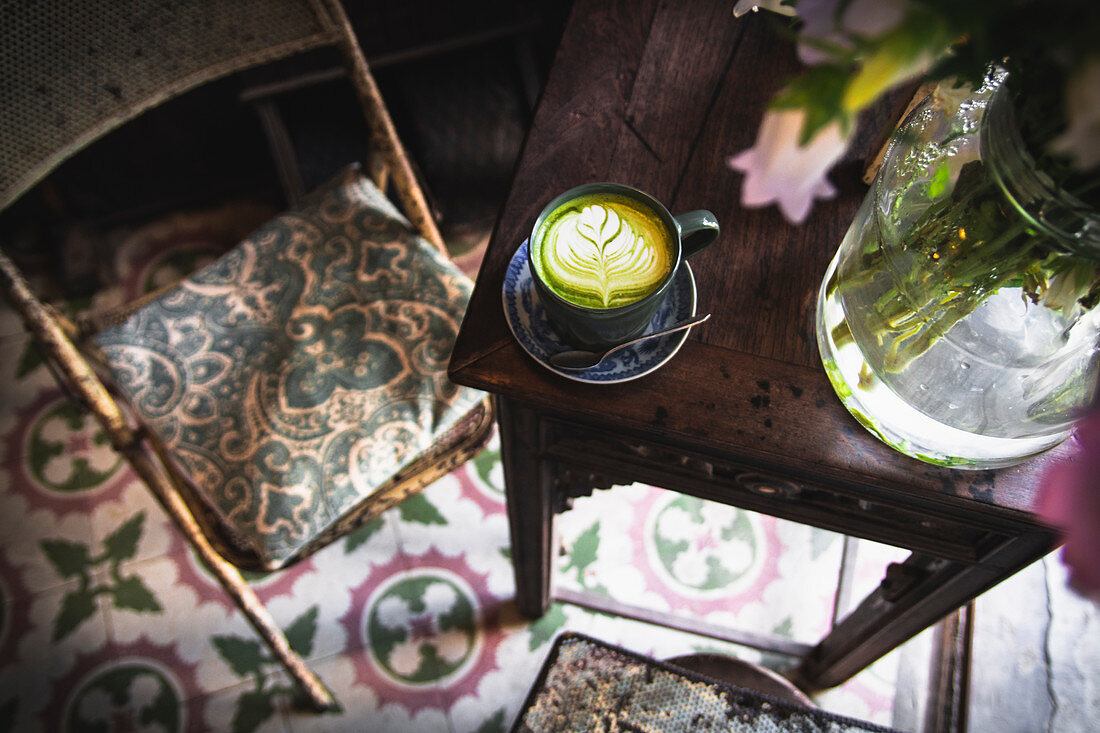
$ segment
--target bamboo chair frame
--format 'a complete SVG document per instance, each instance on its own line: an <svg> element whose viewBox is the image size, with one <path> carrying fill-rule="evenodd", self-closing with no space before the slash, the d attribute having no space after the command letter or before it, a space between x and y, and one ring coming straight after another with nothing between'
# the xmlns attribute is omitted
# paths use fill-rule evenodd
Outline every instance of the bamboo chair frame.
<svg viewBox="0 0 1100 733"><path fill-rule="evenodd" d="M234 555L231 546L218 540L213 522L189 486L189 482L151 433L135 421L96 373L94 351L83 348L89 335L124 313L118 312L99 319L75 323L36 298L22 274L6 255L0 251L0 288L16 308L61 388L96 417L115 450L127 460L251 624L305 694L312 708L320 712L339 708L331 692L293 649L263 604L241 576L240 567L249 568L247 558ZM309 0L313 10L346 61L348 73L370 127L372 148L383 164L369 166L375 182L390 182L412 224L422 236L446 255L446 249L424 195L340 0ZM375 492L291 562L296 561L378 515L442 477L478 453L493 434L493 414L487 397L430 451ZM122 308L129 312L146 298Z"/></svg>

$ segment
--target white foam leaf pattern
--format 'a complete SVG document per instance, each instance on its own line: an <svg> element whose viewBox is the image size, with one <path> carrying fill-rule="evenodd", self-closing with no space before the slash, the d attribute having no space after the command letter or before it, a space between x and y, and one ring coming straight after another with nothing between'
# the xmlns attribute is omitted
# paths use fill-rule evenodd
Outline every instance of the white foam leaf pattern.
<svg viewBox="0 0 1100 733"><path fill-rule="evenodd" d="M585 298L593 299L604 307L620 305L636 300L651 290L667 271L667 257L660 245L638 234L613 208L592 203L572 218L572 227L565 220L550 239L548 253L553 261L551 269L565 288Z"/></svg>

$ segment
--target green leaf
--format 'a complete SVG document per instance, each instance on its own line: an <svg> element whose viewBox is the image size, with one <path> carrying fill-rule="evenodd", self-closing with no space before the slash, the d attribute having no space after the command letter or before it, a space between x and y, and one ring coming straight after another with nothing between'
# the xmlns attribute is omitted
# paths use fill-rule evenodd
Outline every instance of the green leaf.
<svg viewBox="0 0 1100 733"><path fill-rule="evenodd" d="M774 627L772 633L777 636L788 639L793 637L793 619L789 616L780 623Z"/></svg>
<svg viewBox="0 0 1100 733"><path fill-rule="evenodd" d="M33 340L28 340L21 354L16 367L15 374L15 379L21 379L32 372L45 362L39 349Z"/></svg>
<svg viewBox="0 0 1100 733"><path fill-rule="evenodd" d="M94 614L97 610L94 592L87 590L80 590L69 593L63 598L60 612L54 622L52 641L59 641L71 633L80 625Z"/></svg>
<svg viewBox="0 0 1100 733"><path fill-rule="evenodd" d="M927 185L927 194L929 198L939 198L946 192L950 177L949 165L945 162L939 166Z"/></svg>
<svg viewBox="0 0 1100 733"><path fill-rule="evenodd" d="M297 618L284 632L291 648L301 656L307 657L312 653L313 639L317 629L317 619L319 611L318 607L314 606Z"/></svg>
<svg viewBox="0 0 1100 733"><path fill-rule="evenodd" d="M839 538L838 534L825 530L821 530L814 528L811 532L810 538L811 542L811 555L812 559L816 560L822 556L824 552L834 544Z"/></svg>
<svg viewBox="0 0 1100 733"><path fill-rule="evenodd" d="M107 555L117 563L130 559L135 555L141 535L145 516L144 512L140 512L117 528L104 542Z"/></svg>
<svg viewBox="0 0 1100 733"><path fill-rule="evenodd" d="M504 733L505 729L505 709L500 709L491 717L485 721L482 725L477 728L475 733Z"/></svg>
<svg viewBox="0 0 1100 733"><path fill-rule="evenodd" d="M345 554L349 554L368 542L370 538L384 527L385 520L381 517L376 517L354 531L348 535L345 544Z"/></svg>
<svg viewBox="0 0 1100 733"><path fill-rule="evenodd" d="M228 636L216 636L211 639L213 644L222 658L227 662L235 674L240 677L245 677L251 674L260 672L264 663L268 661L259 642L254 640Z"/></svg>
<svg viewBox="0 0 1100 733"><path fill-rule="evenodd" d="M600 541L599 536L600 523L596 522L581 534L573 545L570 552L570 560L566 568L573 568L577 570L578 579L583 580L583 571L590 565L597 560Z"/></svg>
<svg viewBox="0 0 1100 733"><path fill-rule="evenodd" d="M492 484L490 480L490 475L493 469L501 461L501 455L499 450L484 450L472 459L475 470L482 482L499 490L499 488Z"/></svg>
<svg viewBox="0 0 1100 733"><path fill-rule="evenodd" d="M422 494L415 494L399 504L398 509L402 520L426 525L431 524L446 525L447 521L431 502Z"/></svg>
<svg viewBox="0 0 1100 733"><path fill-rule="evenodd" d="M119 608L142 612L161 612L162 608L157 601L155 595L146 587L137 575L120 580L116 586L112 589L115 605Z"/></svg>
<svg viewBox="0 0 1100 733"><path fill-rule="evenodd" d="M842 102L851 67L832 64L823 64L807 69L804 73L790 81L786 87L774 100L770 106L775 109L802 109L806 114L799 144L806 145L819 130L831 122L838 121L846 129L852 124L851 117L844 110Z"/></svg>
<svg viewBox="0 0 1100 733"><path fill-rule="evenodd" d="M567 620L562 605L555 602L544 615L532 623L529 627L530 636L529 645L530 651L534 651L552 639L565 624Z"/></svg>
<svg viewBox="0 0 1100 733"><path fill-rule="evenodd" d="M245 693L239 698L232 722L232 729L234 733L250 733L258 728L274 714L275 709L267 693L256 691L250 691Z"/></svg>
<svg viewBox="0 0 1100 733"><path fill-rule="evenodd" d="M93 564L89 556L85 545L64 540L48 540L41 540L40 545L49 561L62 577L87 576L86 569Z"/></svg>

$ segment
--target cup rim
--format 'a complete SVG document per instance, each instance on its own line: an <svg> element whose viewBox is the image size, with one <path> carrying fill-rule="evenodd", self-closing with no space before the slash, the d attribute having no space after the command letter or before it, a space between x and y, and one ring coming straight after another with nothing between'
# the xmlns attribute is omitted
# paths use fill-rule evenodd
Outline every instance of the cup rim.
<svg viewBox="0 0 1100 733"><path fill-rule="evenodd" d="M637 308L664 292L673 280L682 259L682 244L680 240L680 231L673 216L666 206L650 194L631 185L614 182L590 182L575 186L557 195L544 206L536 218L529 237L527 253L527 259L533 280L543 293L548 295L557 303L569 309L584 313L605 314L623 312ZM628 304L606 308L598 308L580 305L565 299L544 283L535 266L533 254L535 236L546 217L564 202L594 190L605 191L609 189L621 191L632 197L639 198L656 211L659 217L673 236L675 251L674 263L660 284L645 296Z"/></svg>

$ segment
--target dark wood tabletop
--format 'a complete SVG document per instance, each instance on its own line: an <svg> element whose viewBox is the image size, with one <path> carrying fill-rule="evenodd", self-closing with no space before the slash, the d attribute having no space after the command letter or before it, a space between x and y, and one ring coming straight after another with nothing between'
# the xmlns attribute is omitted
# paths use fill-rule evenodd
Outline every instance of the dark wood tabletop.
<svg viewBox="0 0 1100 733"><path fill-rule="evenodd" d="M710 473L727 460L741 473L750 470L800 486L826 487L819 495L807 491L785 506L769 506L746 492L735 499L722 486L695 493L846 533L996 568L980 578L971 572L967 591L935 608L939 614L1052 548L1055 538L1029 511L1045 465L1067 450L1065 446L1009 469L972 471L943 468L908 458L881 443L850 416L835 394L822 367L816 343L814 313L822 277L868 188L861 180L866 166L910 96L893 95L864 120L850 152L828 176L839 192L832 200L818 202L802 225L790 225L775 207L748 209L739 204L743 175L728 167L727 158L753 145L766 104L799 65L794 45L778 29L779 18L763 11L735 19L724 0L576 0L484 262L450 363L451 380L496 394L501 403L598 431L582 434L590 447L559 448L556 459L604 450L591 436L623 433L707 459ZM666 365L642 378L619 384L582 384L554 374L529 357L511 335L501 304L505 269L545 203L565 189L594 180L622 182L650 192L676 214L699 208L714 212L723 230L717 242L690 260L698 289L698 311L714 314ZM997 549L1026 535L1029 542L1002 559ZM857 513L878 505L879 515L860 520ZM872 635L871 626L852 627L854 636ZM511 486L510 503L525 500ZM513 523L525 518L513 508Z"/></svg>

